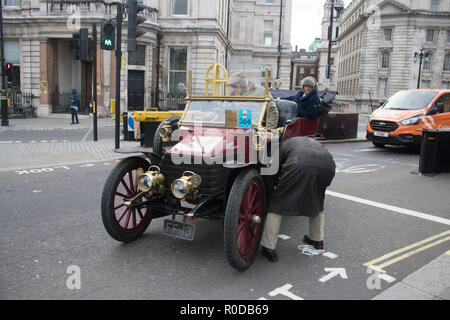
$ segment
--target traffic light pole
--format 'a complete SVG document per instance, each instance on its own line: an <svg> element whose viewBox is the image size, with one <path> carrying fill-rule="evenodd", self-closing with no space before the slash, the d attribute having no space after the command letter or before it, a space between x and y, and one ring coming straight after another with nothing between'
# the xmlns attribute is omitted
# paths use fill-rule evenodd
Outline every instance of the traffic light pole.
<svg viewBox="0 0 450 320"><path fill-rule="evenodd" d="M0 1L0 32L1 50L0 55L1 55L0 59L1 65L2 83L1 92L1 115L2 117L1 126L9 126L8 111L6 92L6 88L5 65L4 48L3 27L3 21L2 10L3 1Z"/></svg>
<svg viewBox="0 0 450 320"><path fill-rule="evenodd" d="M96 141L98 140L98 136L97 115L97 30L96 23L92 23L92 32L94 45L93 58L93 84L94 82L93 89L93 140Z"/></svg>
<svg viewBox="0 0 450 320"><path fill-rule="evenodd" d="M122 26L122 18L123 20L122 11L122 4L117 2L117 27L116 56L116 81L115 88L116 92L115 111L115 148L116 150L120 148L120 84L121 62L122 53L121 50Z"/></svg>

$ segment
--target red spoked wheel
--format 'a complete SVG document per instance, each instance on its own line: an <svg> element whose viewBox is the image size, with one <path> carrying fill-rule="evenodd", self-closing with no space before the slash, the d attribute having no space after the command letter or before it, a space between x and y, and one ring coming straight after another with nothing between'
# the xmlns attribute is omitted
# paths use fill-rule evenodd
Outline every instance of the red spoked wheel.
<svg viewBox="0 0 450 320"><path fill-rule="evenodd" d="M224 233L224 245L228 260L233 267L240 270L245 270L253 263L260 241L264 224L266 208L265 207L265 192L263 180L256 170L252 169L241 172L236 179L231 189L225 214Z"/></svg>
<svg viewBox="0 0 450 320"><path fill-rule="evenodd" d="M130 157L121 161L113 170L106 181L102 196L102 201L101 205L102 211L102 217L105 228L110 235L115 239L122 242L128 242L133 241L140 237L147 228L151 221L151 215L148 208L142 208L132 205L137 200L141 199L134 199L139 193L137 181L137 169L142 168L145 172L150 165L147 161L139 157Z"/></svg>

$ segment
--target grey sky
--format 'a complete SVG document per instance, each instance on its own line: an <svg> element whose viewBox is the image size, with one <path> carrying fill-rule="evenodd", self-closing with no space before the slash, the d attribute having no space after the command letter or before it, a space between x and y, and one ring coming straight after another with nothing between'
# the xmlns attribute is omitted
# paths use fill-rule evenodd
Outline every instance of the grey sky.
<svg viewBox="0 0 450 320"><path fill-rule="evenodd" d="M325 0L292 0L292 17L291 40L291 44L294 51L297 44L300 50L302 48L307 49L316 37L321 37L321 25L323 17L323 9ZM344 0L345 6L347 6L353 0Z"/></svg>

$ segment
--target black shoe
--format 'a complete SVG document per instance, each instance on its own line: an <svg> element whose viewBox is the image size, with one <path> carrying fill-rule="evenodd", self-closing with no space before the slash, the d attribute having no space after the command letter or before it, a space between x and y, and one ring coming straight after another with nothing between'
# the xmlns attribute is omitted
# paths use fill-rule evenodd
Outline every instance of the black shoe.
<svg viewBox="0 0 450 320"><path fill-rule="evenodd" d="M72 125L76 123L70 123Z"/></svg>
<svg viewBox="0 0 450 320"><path fill-rule="evenodd" d="M306 244L311 245L317 250L323 250L324 246L323 245L323 241L314 241L310 239L306 234L303 239L303 242Z"/></svg>
<svg viewBox="0 0 450 320"><path fill-rule="evenodd" d="M271 262L277 262L278 260L278 256L275 250L268 249L264 247L263 246L261 251L264 256Z"/></svg>

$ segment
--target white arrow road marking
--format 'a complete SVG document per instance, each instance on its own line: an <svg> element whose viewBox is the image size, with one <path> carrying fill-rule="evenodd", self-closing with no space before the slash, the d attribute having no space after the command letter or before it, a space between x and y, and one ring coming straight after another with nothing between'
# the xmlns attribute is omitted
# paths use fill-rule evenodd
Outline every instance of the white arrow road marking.
<svg viewBox="0 0 450 320"><path fill-rule="evenodd" d="M319 281L323 283L339 275L344 279L348 279L345 268L324 268L325 272L329 272L329 274L319 279Z"/></svg>
<svg viewBox="0 0 450 320"><path fill-rule="evenodd" d="M92 167L96 165L94 164L84 164L86 165L82 165L78 166L81 168L86 167Z"/></svg>
<svg viewBox="0 0 450 320"><path fill-rule="evenodd" d="M324 255L322 256L324 256L330 259L335 259L339 256L335 254L330 252L326 252L322 254Z"/></svg>

